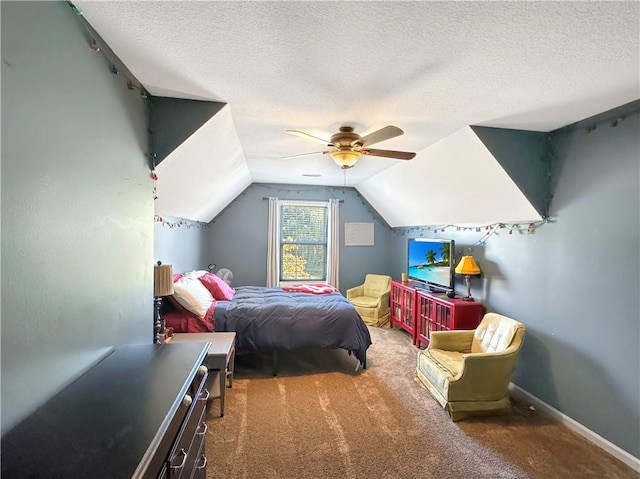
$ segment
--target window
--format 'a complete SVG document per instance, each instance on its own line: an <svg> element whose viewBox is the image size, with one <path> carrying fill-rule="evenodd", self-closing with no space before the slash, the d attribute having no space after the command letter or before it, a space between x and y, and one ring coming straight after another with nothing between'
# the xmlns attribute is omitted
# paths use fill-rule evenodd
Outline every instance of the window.
<svg viewBox="0 0 640 479"><path fill-rule="evenodd" d="M299 201L280 201L279 206L279 278L281 282L293 281L326 282L327 274L328 228L328 206L327 202Z"/></svg>

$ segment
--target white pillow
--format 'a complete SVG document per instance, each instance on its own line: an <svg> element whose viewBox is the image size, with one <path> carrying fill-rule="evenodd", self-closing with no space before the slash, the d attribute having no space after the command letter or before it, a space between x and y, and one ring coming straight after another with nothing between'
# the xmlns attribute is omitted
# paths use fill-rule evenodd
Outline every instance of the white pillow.
<svg viewBox="0 0 640 479"><path fill-rule="evenodd" d="M214 300L213 296L205 286L196 278L183 276L174 283L174 298L184 307L198 317L203 318Z"/></svg>
<svg viewBox="0 0 640 479"><path fill-rule="evenodd" d="M200 270L194 270L183 274L182 277L194 278L198 278L208 273L208 271Z"/></svg>

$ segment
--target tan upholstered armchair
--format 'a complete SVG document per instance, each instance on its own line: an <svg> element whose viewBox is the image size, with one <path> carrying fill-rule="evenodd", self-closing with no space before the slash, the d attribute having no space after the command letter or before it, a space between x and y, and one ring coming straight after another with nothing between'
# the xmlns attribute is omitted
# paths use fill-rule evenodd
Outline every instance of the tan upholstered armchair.
<svg viewBox="0 0 640 479"><path fill-rule="evenodd" d="M526 329L522 323L495 313L487 313L475 330L437 331L431 333L429 348L418 353L416 376L419 381L448 412L454 422L474 413L508 409L510 405L508 387L523 341Z"/></svg>
<svg viewBox="0 0 640 479"><path fill-rule="evenodd" d="M374 326L382 326L389 321L389 301L391 277L386 275L366 274L364 284L347 290L346 293L347 300L353 305L366 324Z"/></svg>

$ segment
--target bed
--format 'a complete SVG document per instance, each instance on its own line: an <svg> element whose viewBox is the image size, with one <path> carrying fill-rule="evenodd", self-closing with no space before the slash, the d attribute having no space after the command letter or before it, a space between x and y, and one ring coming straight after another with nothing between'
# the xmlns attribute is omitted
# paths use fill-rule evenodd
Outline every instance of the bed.
<svg viewBox="0 0 640 479"><path fill-rule="evenodd" d="M353 306L336 289L326 285L307 285L298 287L274 288L246 286L233 289L221 280L208 272L191 272L174 278L175 296L170 297L173 308L163 313L166 326L173 328L175 332L196 332L229 331L236 332L236 347L241 352L291 350L302 348L344 349L355 356L361 367L366 368L366 352L371 343L369 330ZM185 298L185 283L192 298ZM208 294L213 290L210 300Z"/></svg>

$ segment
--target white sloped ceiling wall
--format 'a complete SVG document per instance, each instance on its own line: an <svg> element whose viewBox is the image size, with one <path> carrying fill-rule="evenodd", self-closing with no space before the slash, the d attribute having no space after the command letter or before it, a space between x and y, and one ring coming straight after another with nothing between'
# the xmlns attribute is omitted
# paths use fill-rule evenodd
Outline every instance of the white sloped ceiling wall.
<svg viewBox="0 0 640 479"><path fill-rule="evenodd" d="M155 206L155 213L160 216L173 216L201 222L209 222L243 191L251 182L251 176L245 160L243 150L236 134L230 109L227 105L169 154L156 168L158 179Z"/></svg>
<svg viewBox="0 0 640 479"><path fill-rule="evenodd" d="M466 127L439 141L430 147L419 152L414 160L399 163L361 183L357 189L392 227L451 224L482 224L538 221L543 219L470 127Z"/></svg>

